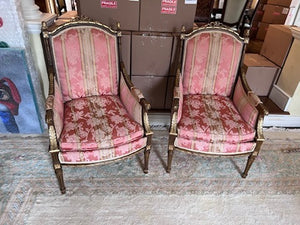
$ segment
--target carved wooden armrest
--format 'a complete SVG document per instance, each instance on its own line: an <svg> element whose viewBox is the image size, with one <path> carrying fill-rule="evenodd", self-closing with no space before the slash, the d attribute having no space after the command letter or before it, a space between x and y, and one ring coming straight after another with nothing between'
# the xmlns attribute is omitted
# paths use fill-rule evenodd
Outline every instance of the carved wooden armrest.
<svg viewBox="0 0 300 225"><path fill-rule="evenodd" d="M46 100L46 123L48 124L48 128L49 134L53 140L52 140L54 143L54 139L57 141L61 134L63 128L64 110L64 104L61 91L54 77L53 73L49 72L49 94ZM53 146L51 147L50 145L50 148L54 148Z"/></svg>
<svg viewBox="0 0 300 225"><path fill-rule="evenodd" d="M177 135L177 124L179 121L181 117L182 108L183 94L182 85L182 81L181 76L180 69L177 69L176 78L173 94L173 99L171 113L171 114L170 135Z"/></svg>

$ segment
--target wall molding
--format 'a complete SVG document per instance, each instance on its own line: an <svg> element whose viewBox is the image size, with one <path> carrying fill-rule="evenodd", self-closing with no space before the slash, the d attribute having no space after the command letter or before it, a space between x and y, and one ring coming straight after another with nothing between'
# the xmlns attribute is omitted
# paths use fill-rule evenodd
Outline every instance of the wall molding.
<svg viewBox="0 0 300 225"><path fill-rule="evenodd" d="M283 90L278 86L275 84L274 84L269 96L269 97L278 107L284 111L288 111L288 107L291 100L291 96L290 96Z"/></svg>

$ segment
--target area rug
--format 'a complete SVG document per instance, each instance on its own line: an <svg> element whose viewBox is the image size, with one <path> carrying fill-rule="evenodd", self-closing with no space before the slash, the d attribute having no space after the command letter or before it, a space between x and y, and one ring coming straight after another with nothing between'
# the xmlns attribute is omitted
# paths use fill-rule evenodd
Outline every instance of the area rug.
<svg viewBox="0 0 300 225"><path fill-rule="evenodd" d="M149 167L150 171L148 175L144 175L141 168L143 155L139 154L123 161L106 165L79 168L69 167L64 168L65 181L67 189L66 195L61 195L53 171L49 154L47 153L48 143L47 136L7 136L1 137L0 153L1 176L0 185L0 224L174 224L299 224L298 213L300 209L300 152L296 149L287 149L284 145L268 143L263 148L260 155L254 163L246 180L239 176L245 165L247 157L231 158L215 158L199 157L181 152L175 152L172 170L170 174L165 173L167 153L167 135L165 131L157 131L154 137Z"/></svg>

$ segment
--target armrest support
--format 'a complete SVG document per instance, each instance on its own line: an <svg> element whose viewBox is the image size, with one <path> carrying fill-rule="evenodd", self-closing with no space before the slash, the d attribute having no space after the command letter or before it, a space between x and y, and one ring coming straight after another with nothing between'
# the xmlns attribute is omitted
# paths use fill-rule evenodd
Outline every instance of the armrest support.
<svg viewBox="0 0 300 225"><path fill-rule="evenodd" d="M173 99L171 113L171 117L170 134L177 135L177 125L181 118L182 112L183 94L182 78L181 77L180 69L177 69L176 78L173 95Z"/></svg>
<svg viewBox="0 0 300 225"><path fill-rule="evenodd" d="M61 91L54 77L53 73L49 73L49 94L46 101L46 122L48 125L49 134L51 140L51 137L57 141L57 140L60 136L63 128L64 110L64 104ZM51 145L53 149L54 144L55 143L51 144Z"/></svg>

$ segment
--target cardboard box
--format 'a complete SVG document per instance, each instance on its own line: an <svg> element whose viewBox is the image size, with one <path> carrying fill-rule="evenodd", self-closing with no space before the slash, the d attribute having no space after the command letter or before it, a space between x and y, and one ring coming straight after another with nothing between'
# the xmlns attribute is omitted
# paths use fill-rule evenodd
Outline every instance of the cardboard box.
<svg viewBox="0 0 300 225"><path fill-rule="evenodd" d="M140 23L140 31L147 31L170 32L180 32L184 25L187 32L192 31L197 4L196 0L141 0Z"/></svg>
<svg viewBox="0 0 300 225"><path fill-rule="evenodd" d="M121 26L121 30L132 30L136 31L139 27L139 13L140 1L110 0L77 0L77 10L79 16L86 16L94 20L96 20L115 29L117 28L117 23L119 22Z"/></svg>
<svg viewBox="0 0 300 225"><path fill-rule="evenodd" d="M176 78L174 76L172 77L168 77L168 82L167 89L166 98L165 109L171 109L173 100L173 96L175 81Z"/></svg>
<svg viewBox="0 0 300 225"><path fill-rule="evenodd" d="M258 29L258 27L256 26L252 26L250 30L249 37L251 39L255 39L257 35Z"/></svg>
<svg viewBox="0 0 300 225"><path fill-rule="evenodd" d="M166 96L167 84L168 77L150 76L131 76L131 79L134 85L141 90L146 99L151 105L151 109L165 109L165 100Z"/></svg>
<svg viewBox="0 0 300 225"><path fill-rule="evenodd" d="M261 21L263 17L264 12L265 11L261 10L258 9L255 14L253 20L256 21Z"/></svg>
<svg viewBox="0 0 300 225"><path fill-rule="evenodd" d="M290 7L292 0L268 0L267 3L267 4L276 5L288 7Z"/></svg>
<svg viewBox="0 0 300 225"><path fill-rule="evenodd" d="M127 73L130 74L131 72L131 37L131 32L127 32L129 31L125 32L122 32L121 40L120 51L120 56L122 59L124 63Z"/></svg>
<svg viewBox="0 0 300 225"><path fill-rule="evenodd" d="M260 22L262 23L259 23L257 33L256 35L256 39L260 40L264 40L269 26L269 24L267 23Z"/></svg>
<svg viewBox="0 0 300 225"><path fill-rule="evenodd" d="M151 34L136 32L132 32L132 75L149 75L168 76L170 68L170 61L172 53L173 35L166 33L155 34Z"/></svg>
<svg viewBox="0 0 300 225"><path fill-rule="evenodd" d="M181 41L180 38L180 34L175 34L173 39L172 56L171 55L170 69L169 76L176 76L176 74L180 58L180 50L181 52L180 45Z"/></svg>
<svg viewBox="0 0 300 225"><path fill-rule="evenodd" d="M255 53L259 54L261 50L263 43L263 41L255 39L256 40L250 40L250 41L246 48L246 52L249 53Z"/></svg>
<svg viewBox="0 0 300 225"><path fill-rule="evenodd" d="M271 24L268 29L260 54L264 56L277 65L281 67L282 67L285 61L291 47L293 39L292 33L290 29L290 26L283 25L279 25Z"/></svg>
<svg viewBox="0 0 300 225"><path fill-rule="evenodd" d="M262 18L262 22L272 24L284 24L287 16L289 12L289 8L281 6L275 5L268 5L268 4L264 6L264 13Z"/></svg>
<svg viewBox="0 0 300 225"><path fill-rule="evenodd" d="M246 72L246 78L248 83L250 87L257 95L262 96L268 96L270 90L278 76L280 69L279 67L267 59L265 57L258 54L247 53L245 55L242 69Z"/></svg>

